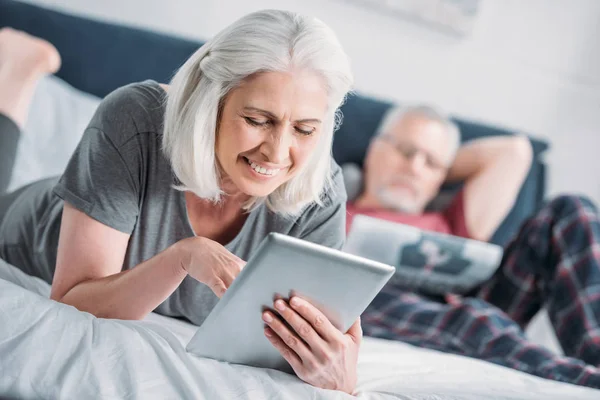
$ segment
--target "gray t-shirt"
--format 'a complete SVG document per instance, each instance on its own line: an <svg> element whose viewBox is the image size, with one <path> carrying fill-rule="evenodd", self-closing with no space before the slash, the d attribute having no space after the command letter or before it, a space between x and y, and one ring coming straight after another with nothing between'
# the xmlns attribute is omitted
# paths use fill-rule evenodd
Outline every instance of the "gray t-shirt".
<svg viewBox="0 0 600 400"><path fill-rule="evenodd" d="M50 282L54 271L63 200L103 224L131 235L128 245L123 268L130 269L178 241L194 235L187 213L184 193L173 188L176 181L170 165L161 150L165 91L155 81L146 81L121 88L108 95L100 105L85 132L62 177L58 181L51 179L35 183L23 189L11 205L0 226L0 256L28 273ZM278 216L262 204L251 212L238 235L224 247L246 261L269 232L278 232L338 249L342 247L345 235L345 205L346 197L340 168L332 160L335 186L334 190L324 195L324 206L310 205L296 218ZM154 310L168 316L183 317L198 325L202 323L218 299L208 287L188 276L173 294Z"/></svg>

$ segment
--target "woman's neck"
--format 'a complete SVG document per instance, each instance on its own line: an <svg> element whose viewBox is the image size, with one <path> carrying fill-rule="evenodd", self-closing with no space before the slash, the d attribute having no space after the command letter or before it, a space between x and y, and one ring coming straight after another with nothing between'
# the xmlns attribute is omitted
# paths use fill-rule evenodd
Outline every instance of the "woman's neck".
<svg viewBox="0 0 600 400"><path fill-rule="evenodd" d="M246 194L239 190L235 184L228 178L223 178L225 179L221 179L220 188L223 193L221 201L225 204L233 206L239 205L240 207L250 199L250 196Z"/></svg>
<svg viewBox="0 0 600 400"><path fill-rule="evenodd" d="M191 207L207 210L212 210L217 215L226 213L229 214L235 211L242 213L244 204L250 199L250 196L240 191L234 183L230 179L226 178L227 179L222 179L219 186L222 193L220 200L216 203L208 199L197 196L194 192L186 192L186 199Z"/></svg>

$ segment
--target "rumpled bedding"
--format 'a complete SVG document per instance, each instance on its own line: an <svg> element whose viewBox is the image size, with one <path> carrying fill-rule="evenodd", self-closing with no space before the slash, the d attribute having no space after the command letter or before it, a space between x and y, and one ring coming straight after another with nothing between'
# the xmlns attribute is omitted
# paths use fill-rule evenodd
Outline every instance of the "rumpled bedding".
<svg viewBox="0 0 600 400"><path fill-rule="evenodd" d="M27 275L0 259L0 397L31 399L78 399L95 398L118 399L324 399L349 399L354 397L340 392L315 388L284 372L229 364L193 356L185 351L185 346L195 331L195 326L182 321L154 314L142 321L128 321L100 319L69 306L49 300L49 285L38 279ZM403 343L365 338L361 348L357 397L364 399L446 400L469 399L600 399L600 391L547 380L473 359L417 348Z"/></svg>

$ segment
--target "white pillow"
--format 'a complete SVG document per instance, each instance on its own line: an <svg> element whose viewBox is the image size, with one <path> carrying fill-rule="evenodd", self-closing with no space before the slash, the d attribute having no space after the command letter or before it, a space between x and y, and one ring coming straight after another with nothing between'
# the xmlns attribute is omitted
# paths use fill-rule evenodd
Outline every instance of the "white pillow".
<svg viewBox="0 0 600 400"><path fill-rule="evenodd" d="M48 76L41 79L34 94L28 116L17 151L15 166L8 191L11 191L31 182L41 179L62 174L86 127L100 102L99 98L74 88L55 76Z"/></svg>

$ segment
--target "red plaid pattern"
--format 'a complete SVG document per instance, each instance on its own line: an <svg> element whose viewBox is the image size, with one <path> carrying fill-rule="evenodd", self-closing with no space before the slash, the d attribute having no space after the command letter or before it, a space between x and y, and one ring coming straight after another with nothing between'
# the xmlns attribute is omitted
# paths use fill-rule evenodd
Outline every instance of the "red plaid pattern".
<svg viewBox="0 0 600 400"><path fill-rule="evenodd" d="M481 359L542 377L600 389L600 214L589 200L573 196L562 196L549 203L536 215L525 222L517 236L506 248L501 266L493 278L470 296L451 304L411 292L396 283L386 285L365 312L362 319L365 335L402 341L419 346ZM559 356L527 340L522 330L542 307L546 308L565 355Z"/></svg>

